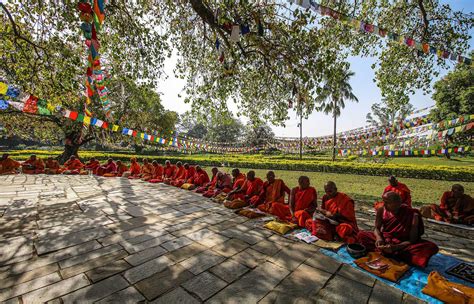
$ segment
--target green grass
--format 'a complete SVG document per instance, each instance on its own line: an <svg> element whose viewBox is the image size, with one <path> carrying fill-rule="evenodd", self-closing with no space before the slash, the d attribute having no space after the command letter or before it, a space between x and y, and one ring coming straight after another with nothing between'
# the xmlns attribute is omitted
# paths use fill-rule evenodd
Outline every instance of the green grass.
<svg viewBox="0 0 474 304"><path fill-rule="evenodd" d="M314 186L318 192L318 197L322 197L324 184L328 181L333 181L338 185L338 190L349 195L354 199L359 202L370 204L381 199L381 195L384 189L388 184L386 177L376 176L366 176L347 174L325 173L319 172L286 171L280 170L274 170L277 177L283 179L290 188L297 186L298 176L305 175L310 178L312 186ZM413 202L414 205L419 205L431 203L438 203L444 191L450 190L452 185L456 182L423 179L401 178L399 180L404 183L410 188ZM462 182L466 193L470 194L474 194L474 182ZM255 169L256 175L264 180L266 175L267 170L263 170ZM230 173L231 167L220 168L221 171ZM251 169L241 169L243 173ZM204 168L210 173L210 168Z"/></svg>

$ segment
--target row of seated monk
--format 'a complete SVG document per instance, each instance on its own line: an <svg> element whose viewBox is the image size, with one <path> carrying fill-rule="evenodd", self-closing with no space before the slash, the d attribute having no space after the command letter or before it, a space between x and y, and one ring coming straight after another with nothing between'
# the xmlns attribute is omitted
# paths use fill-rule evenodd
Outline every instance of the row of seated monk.
<svg viewBox="0 0 474 304"><path fill-rule="evenodd" d="M441 198L441 204L425 205L419 210L412 208L410 189L393 176L388 179L389 185L383 190L382 201L375 203L376 215L374 232L359 231L355 214L354 201L347 195L339 191L335 183L330 181L325 184L321 205L318 206L316 189L310 185L310 179L306 176L300 176L297 187L289 189L281 179L277 179L273 171L267 173L265 182L255 176L255 171L250 171L246 174L241 173L239 169L233 169L230 175L212 167L212 178L199 166L193 166L179 162L174 165L166 161L164 167L155 161L151 162L144 158L142 166L132 157L130 167L119 161L115 162L111 159L101 165L95 158L84 164L73 155L62 167L51 157L44 163L34 155L21 164L13 160L7 155L3 155L0 165L0 173L5 174L16 174L20 167L25 174L47 173L52 174L94 174L107 177L127 177L131 179L139 179L153 183L163 183L197 192L208 198L212 198L230 203L225 205L239 208L249 206L276 216L282 220L291 222L306 228L319 238L330 241L342 241L346 243L361 243L370 251L376 250L416 266L425 267L431 256L437 252L438 248L434 243L420 239L424 232L423 220L421 215L443 221L468 224L472 225L474 221L474 199L463 192L464 188L458 184L453 185L451 191L446 191Z"/></svg>

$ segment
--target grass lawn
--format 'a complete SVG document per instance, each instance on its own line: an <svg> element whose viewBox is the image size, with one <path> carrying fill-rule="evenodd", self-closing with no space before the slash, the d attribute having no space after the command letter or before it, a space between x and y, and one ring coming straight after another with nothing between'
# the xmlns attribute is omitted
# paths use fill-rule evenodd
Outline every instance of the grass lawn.
<svg viewBox="0 0 474 304"><path fill-rule="evenodd" d="M388 160L387 163L392 164L404 164L402 165L409 164L417 165L436 166L474 166L474 157L452 157L451 159L447 159L443 157L427 157L421 158L409 157L405 158L401 157L395 157Z"/></svg>
<svg viewBox="0 0 474 304"><path fill-rule="evenodd" d="M387 178L379 176L366 176L347 174L326 173L320 172L287 171L279 170L274 170L277 177L283 179L290 188L297 186L297 180L300 175L306 175L310 178L312 186L314 186L318 192L318 197L322 197L324 183L331 180L337 184L338 190L347 194L359 202L371 204L380 199L384 188L388 185ZM414 205L418 205L430 203L438 203L443 192L449 190L454 182L423 179L400 178L400 181L406 184L411 190L412 199ZM474 196L474 182L462 182L466 193ZM256 175L264 180L266 175L267 170L263 170L255 169ZM220 168L221 171L230 173L231 167ZM211 168L205 168L211 176ZM241 169L243 173L251 169Z"/></svg>

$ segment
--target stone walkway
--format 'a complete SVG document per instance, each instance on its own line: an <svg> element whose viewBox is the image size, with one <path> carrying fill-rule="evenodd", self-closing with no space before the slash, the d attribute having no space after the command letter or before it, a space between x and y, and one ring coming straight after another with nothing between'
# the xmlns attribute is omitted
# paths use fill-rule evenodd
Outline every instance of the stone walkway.
<svg viewBox="0 0 474 304"><path fill-rule="evenodd" d="M151 184L133 180L113 178L109 179L85 176L0 176L0 302L15 303L35 303L39 302L64 303L78 302L121 303L149 302L154 303L340 303L416 303L420 301L357 270L339 263L320 253L317 246L293 241L266 230L254 220L248 220L194 193L159 184ZM429 229L428 236L442 243L443 249L449 253L472 261L472 241ZM369 228L373 221L369 214L360 213L361 228Z"/></svg>

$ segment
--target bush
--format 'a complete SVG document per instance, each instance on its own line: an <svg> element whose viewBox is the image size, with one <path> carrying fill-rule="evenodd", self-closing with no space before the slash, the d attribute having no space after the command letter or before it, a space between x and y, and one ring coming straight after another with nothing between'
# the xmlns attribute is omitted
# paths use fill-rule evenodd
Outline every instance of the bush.
<svg viewBox="0 0 474 304"><path fill-rule="evenodd" d="M462 181L467 181L472 182L474 179L474 167L458 167L425 165L403 164L373 163L348 161L344 160L332 162L319 157L306 157L302 160L292 157L291 159L280 156L267 156L258 154L252 155L232 155L206 154L184 155L180 154L166 155L134 155L127 152L113 152L81 151L80 155L83 160L87 160L92 157L104 160L111 158L128 162L131 157L144 158L148 158L152 160L156 160L162 163L167 159L174 163L178 161L186 162L203 166L213 166L220 167L224 165L232 167L275 170L305 171L361 175L384 176L394 175L400 177L441 180ZM40 157L44 158L50 155L55 156L60 155L62 151L19 150L9 152L12 156L21 159L25 159L31 154L36 154Z"/></svg>

